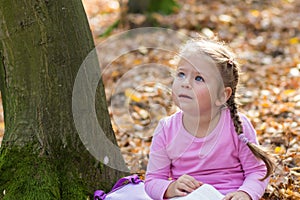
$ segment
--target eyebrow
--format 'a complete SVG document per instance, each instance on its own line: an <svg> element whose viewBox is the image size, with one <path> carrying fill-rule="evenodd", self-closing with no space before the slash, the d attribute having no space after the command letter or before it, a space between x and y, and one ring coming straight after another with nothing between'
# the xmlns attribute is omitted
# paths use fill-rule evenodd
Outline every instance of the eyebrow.
<svg viewBox="0 0 300 200"><path fill-rule="evenodd" d="M206 76L204 74L196 70L192 70L195 72L192 72L196 75ZM183 67L179 66L181 67L178 67L176 71L186 71L187 69Z"/></svg>
<svg viewBox="0 0 300 200"><path fill-rule="evenodd" d="M177 72L179 70L185 70L185 68L180 66L180 67L177 68Z"/></svg>

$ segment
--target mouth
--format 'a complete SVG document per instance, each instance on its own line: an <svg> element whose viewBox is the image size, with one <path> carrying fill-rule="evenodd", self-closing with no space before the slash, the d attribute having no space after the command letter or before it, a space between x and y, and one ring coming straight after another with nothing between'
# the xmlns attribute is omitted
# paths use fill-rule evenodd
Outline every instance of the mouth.
<svg viewBox="0 0 300 200"><path fill-rule="evenodd" d="M191 99L193 98L189 96L184 94L181 94L177 96L180 98L187 99Z"/></svg>

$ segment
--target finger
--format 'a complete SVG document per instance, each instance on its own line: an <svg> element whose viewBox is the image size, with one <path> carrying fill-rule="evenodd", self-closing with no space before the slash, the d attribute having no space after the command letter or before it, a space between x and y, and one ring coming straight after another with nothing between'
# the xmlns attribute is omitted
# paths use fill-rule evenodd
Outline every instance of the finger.
<svg viewBox="0 0 300 200"><path fill-rule="evenodd" d="M184 191L190 193L194 191L194 189L185 183L183 183L179 185L179 189L182 191Z"/></svg>
<svg viewBox="0 0 300 200"><path fill-rule="evenodd" d="M242 196L237 196L232 199L237 200L242 200L249 199Z"/></svg>
<svg viewBox="0 0 300 200"><path fill-rule="evenodd" d="M192 184L194 189L195 189L201 186L203 184L201 183L194 178L192 176L192 179L190 179L190 183Z"/></svg>
<svg viewBox="0 0 300 200"><path fill-rule="evenodd" d="M181 179L178 179L178 184L179 182L180 189L185 190L189 192L190 192L190 188L193 189L195 188L194 183L192 181L192 177L190 177L187 175L183 176L182 175Z"/></svg>
<svg viewBox="0 0 300 200"><path fill-rule="evenodd" d="M185 179L182 179L187 181L185 183L190 187L194 189L198 188L201 184L193 177L188 175L185 175L183 178Z"/></svg>
<svg viewBox="0 0 300 200"><path fill-rule="evenodd" d="M186 196L188 193L179 189L176 189L175 192L175 196Z"/></svg>
<svg viewBox="0 0 300 200"><path fill-rule="evenodd" d="M193 190L197 189L199 187L198 182L188 181L183 183L185 184L185 185Z"/></svg>
<svg viewBox="0 0 300 200"><path fill-rule="evenodd" d="M229 193L222 199L225 200L232 200L232 198L234 195L234 193Z"/></svg>
<svg viewBox="0 0 300 200"><path fill-rule="evenodd" d="M230 199L232 200L243 200L243 198L239 197L235 197L235 196Z"/></svg>

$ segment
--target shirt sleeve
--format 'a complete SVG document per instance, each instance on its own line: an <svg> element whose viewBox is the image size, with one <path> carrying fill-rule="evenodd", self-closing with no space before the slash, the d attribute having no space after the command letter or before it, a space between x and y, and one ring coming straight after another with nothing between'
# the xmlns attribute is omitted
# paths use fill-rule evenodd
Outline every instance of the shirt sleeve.
<svg viewBox="0 0 300 200"><path fill-rule="evenodd" d="M166 140L164 128L163 121L160 121L154 133L150 149L149 160L147 168L145 184L145 190L148 195L153 199L157 200L159 199L163 199L164 194L169 185L173 181L169 180L170 174L171 161L167 153L166 148Z"/></svg>
<svg viewBox="0 0 300 200"><path fill-rule="evenodd" d="M244 172L245 179L243 183L240 187L239 190L243 191L250 195L252 199L253 200L259 200L263 195L268 184L269 180L269 178L268 178L263 181L259 180L263 178L267 172L266 167L263 161L257 159L246 144L241 141L239 141L239 158L242 165L242 169ZM241 118L243 122L243 128L245 136L247 137L250 142L255 144L258 145L258 142L256 136L256 132L251 123L245 116L241 116Z"/></svg>

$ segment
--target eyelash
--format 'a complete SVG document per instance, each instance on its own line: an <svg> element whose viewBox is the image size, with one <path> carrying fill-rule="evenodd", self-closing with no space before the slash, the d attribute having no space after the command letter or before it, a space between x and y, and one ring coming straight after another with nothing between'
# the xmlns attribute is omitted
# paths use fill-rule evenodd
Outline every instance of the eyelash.
<svg viewBox="0 0 300 200"><path fill-rule="evenodd" d="M182 78L184 78L182 77L186 75L182 72L178 72L177 75L177 77Z"/></svg>
<svg viewBox="0 0 300 200"><path fill-rule="evenodd" d="M202 76L197 76L196 75L195 80L199 81L204 82L204 80ZM197 80L197 78L200 78L202 80Z"/></svg>
<svg viewBox="0 0 300 200"><path fill-rule="evenodd" d="M200 82L204 82L204 78L201 76L197 76L196 75L195 80ZM186 75L182 72L178 72L177 75L178 78L182 78ZM196 80L199 79L201 80Z"/></svg>

